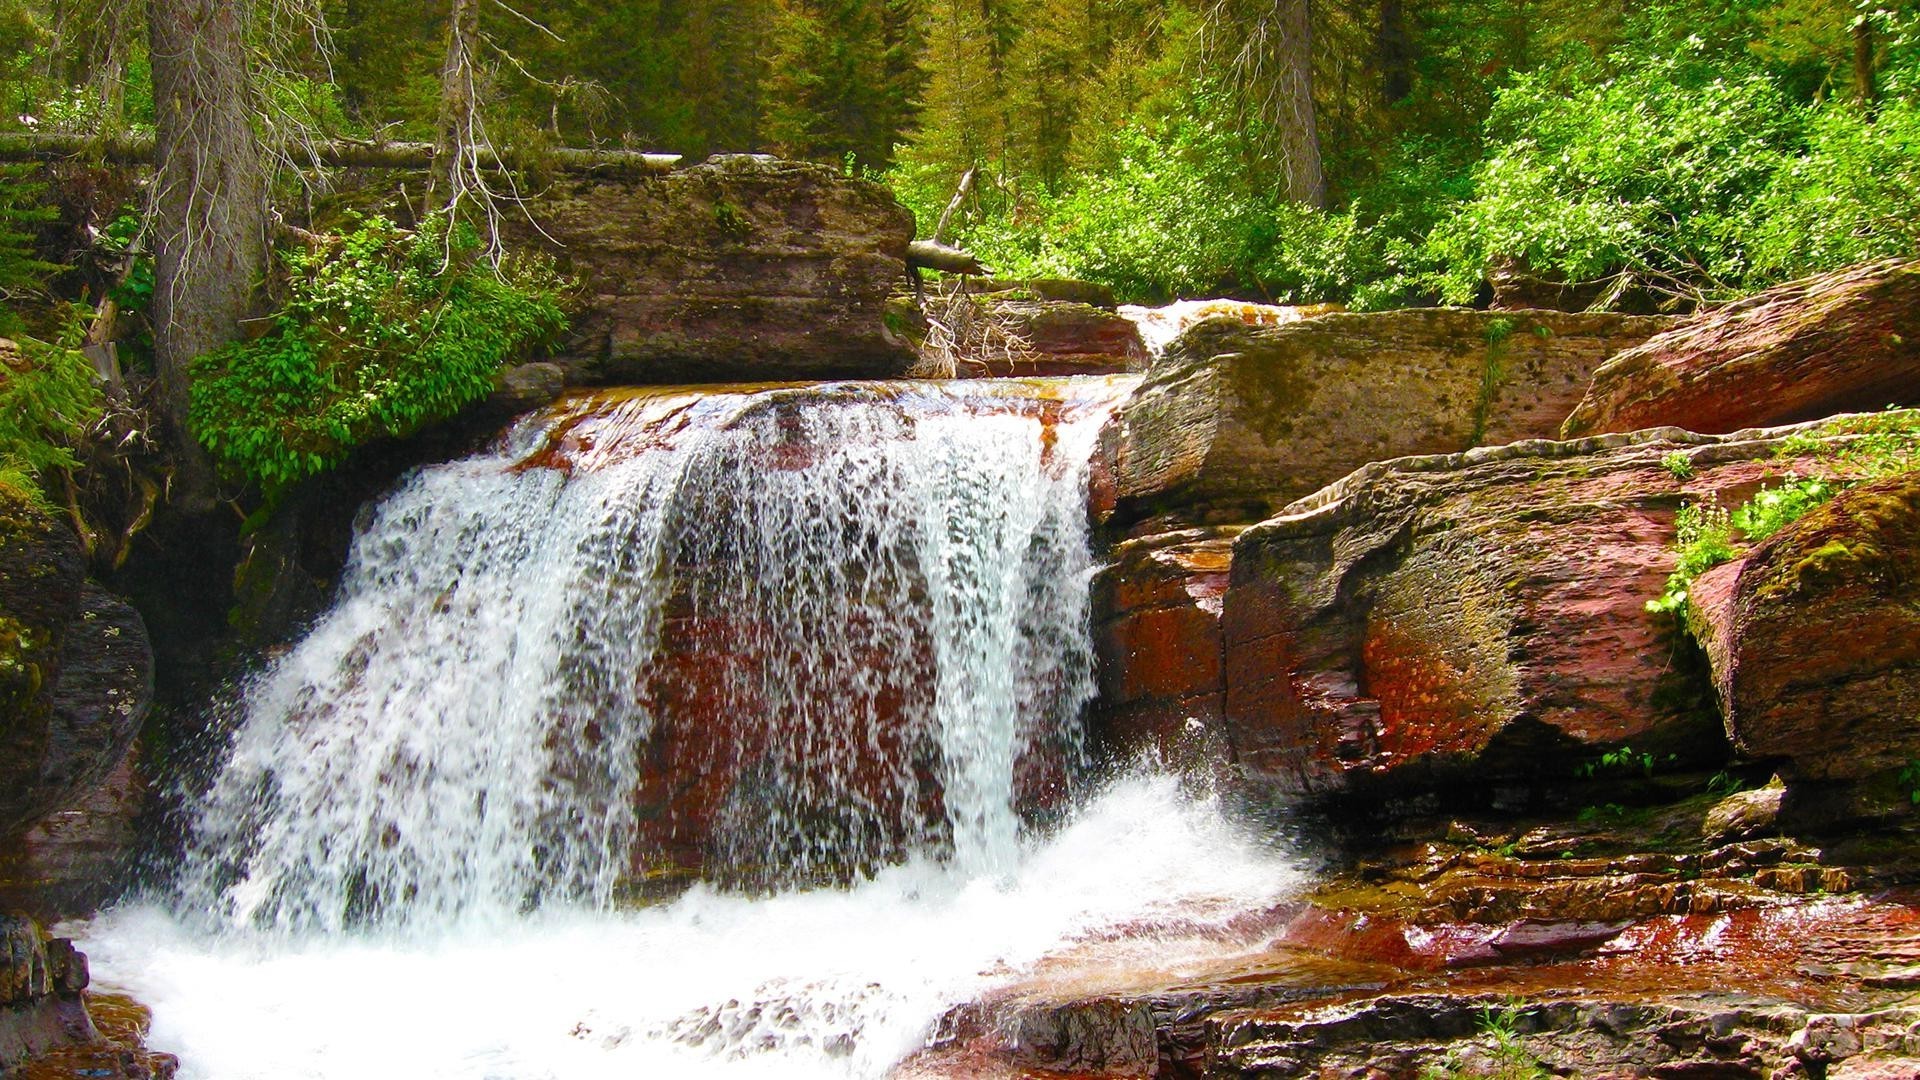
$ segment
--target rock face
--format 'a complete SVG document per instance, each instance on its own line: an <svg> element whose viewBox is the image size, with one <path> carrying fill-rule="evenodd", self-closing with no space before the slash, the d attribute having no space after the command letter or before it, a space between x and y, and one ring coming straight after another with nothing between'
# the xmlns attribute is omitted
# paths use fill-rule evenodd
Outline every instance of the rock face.
<svg viewBox="0 0 1920 1080"><path fill-rule="evenodd" d="M1202 322L1176 340L1120 413L1112 443L1112 469L1118 489L1117 520L1132 521L1166 511L1195 522L1256 521L1368 461L1418 454L1447 453L1520 439L1552 436L1603 360L1669 326L1669 321L1645 317L1537 312L1496 314L1449 308L1364 314L1337 313L1277 327L1252 327L1228 319Z"/></svg>
<svg viewBox="0 0 1920 1080"><path fill-rule="evenodd" d="M77 801L93 788L120 762L145 716L152 690L152 657L142 620L131 607L85 580L79 543L65 527L21 501L0 502L0 837L9 836L42 817Z"/></svg>
<svg viewBox="0 0 1920 1080"><path fill-rule="evenodd" d="M908 340L886 325L885 300L906 278L905 252L914 232L913 218L884 187L820 166L746 155L725 155L689 169L627 181L560 179L539 199L534 212L544 233L519 225L519 242L552 251L564 269L580 279L588 309L577 325L570 374L573 382L655 383L893 377L904 373L916 360Z"/></svg>
<svg viewBox="0 0 1920 1080"><path fill-rule="evenodd" d="M1836 467L1824 456L1781 457L1788 429L1715 438L1662 429L1565 443L1541 442L1372 464L1238 537L1223 615L1226 733L1249 780L1289 795L1383 796L1455 782L1487 790L1552 782L1608 750L1625 747L1664 763L1717 759L1724 752L1718 719L1674 621L1643 610L1674 566L1672 517L1682 501L1733 497L1793 468L1805 475ZM1688 457L1687 480L1674 476L1674 453Z"/></svg>
<svg viewBox="0 0 1920 1080"><path fill-rule="evenodd" d="M1920 404L1920 260L1872 264L1782 286L1693 320L1609 360L1595 374L1591 388L1565 423L1566 437L1674 424L1705 432L1726 433L1744 427L1797 422L1842 412L1875 410L1890 404Z"/></svg>
<svg viewBox="0 0 1920 1080"><path fill-rule="evenodd" d="M1920 586L1920 473L1905 473L1846 491L1761 543L1744 558L1714 569L1695 583L1689 620L1705 645L1728 734L1741 753L1759 759L1784 759L1790 776L1826 780L1855 780L1897 768L1920 756Z"/></svg>
<svg viewBox="0 0 1920 1080"><path fill-rule="evenodd" d="M1096 744L1157 752L1166 761L1187 765L1194 754L1214 749L1224 708L1220 614L1227 588L1235 527L1183 531L1122 543L1096 583L1094 610L1100 614L1095 630L1100 688L1093 715Z"/></svg>

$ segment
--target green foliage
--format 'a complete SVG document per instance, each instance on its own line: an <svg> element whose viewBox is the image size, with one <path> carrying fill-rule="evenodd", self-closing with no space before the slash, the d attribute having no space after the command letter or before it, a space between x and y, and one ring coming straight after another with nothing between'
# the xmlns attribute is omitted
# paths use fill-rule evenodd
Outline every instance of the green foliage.
<svg viewBox="0 0 1920 1080"><path fill-rule="evenodd" d="M1676 517L1677 566L1667 581L1662 595L1646 605L1648 611L1657 614L1674 614L1683 610L1692 581L1702 573L1734 558L1731 513L1716 504L1689 504L1681 507Z"/></svg>
<svg viewBox="0 0 1920 1080"><path fill-rule="evenodd" d="M1653 775L1659 762L1654 753L1634 750L1629 746L1623 746L1614 750L1605 752L1597 759L1583 763L1575 769L1576 776L1589 779L1604 776L1637 773L1649 777ZM1669 754L1666 760L1669 765L1677 762L1677 755Z"/></svg>
<svg viewBox="0 0 1920 1080"><path fill-rule="evenodd" d="M1911 805L1920 806L1920 759L1911 759L1896 773L1896 780L1908 795Z"/></svg>
<svg viewBox="0 0 1920 1080"><path fill-rule="evenodd" d="M46 186L32 167L0 165L0 335L19 334L23 328L17 315L5 306L42 293L47 277L65 268L40 258L36 249L35 229L57 218L57 212L43 201Z"/></svg>
<svg viewBox="0 0 1920 1080"><path fill-rule="evenodd" d="M450 415L488 392L496 369L518 353L554 339L567 324L559 301L562 283L544 262L510 260L498 272L474 258L478 240L465 225L449 230L443 217L430 220L412 234L381 217L372 217L317 250L286 251L289 299L267 335L196 360L190 419L195 434L227 471L260 483L269 493L338 464L356 447L379 437L402 435Z"/></svg>
<svg viewBox="0 0 1920 1080"><path fill-rule="evenodd" d="M102 396L94 383L92 367L82 355L70 349L22 337L18 355L0 355L0 484L39 501L39 479L49 471L75 468L79 465L73 451L102 410Z"/></svg>
<svg viewBox="0 0 1920 1080"><path fill-rule="evenodd" d="M1833 496L1840 488L1835 482L1818 478L1801 478L1790 474L1777 485L1762 488L1748 501L1735 510L1731 516L1731 525L1743 533L1748 542L1757 542L1765 539Z"/></svg>
<svg viewBox="0 0 1920 1080"><path fill-rule="evenodd" d="M1661 460L1661 465L1675 480L1684 481L1690 479L1696 474L1690 458L1685 452L1676 450L1663 456Z"/></svg>

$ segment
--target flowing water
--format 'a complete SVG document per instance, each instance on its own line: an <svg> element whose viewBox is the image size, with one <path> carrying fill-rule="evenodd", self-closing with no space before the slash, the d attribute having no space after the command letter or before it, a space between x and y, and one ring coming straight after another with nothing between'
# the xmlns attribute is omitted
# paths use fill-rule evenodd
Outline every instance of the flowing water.
<svg viewBox="0 0 1920 1080"><path fill-rule="evenodd" d="M489 453L416 472L364 515L335 607L241 694L227 765L197 801L178 889L166 901L122 908L79 930L100 983L126 988L155 1008L154 1047L181 1054L187 1077L567 1077L695 1074L876 1076L925 1042L939 1016L1053 951L1115 932L1195 934L1291 887L1292 872L1166 778L1138 774L1069 809L1082 764L1081 711L1092 695L1086 486L1094 437L1128 382L1108 379L625 392L570 400L517 426ZM696 876L703 881L668 903L631 902Z"/></svg>

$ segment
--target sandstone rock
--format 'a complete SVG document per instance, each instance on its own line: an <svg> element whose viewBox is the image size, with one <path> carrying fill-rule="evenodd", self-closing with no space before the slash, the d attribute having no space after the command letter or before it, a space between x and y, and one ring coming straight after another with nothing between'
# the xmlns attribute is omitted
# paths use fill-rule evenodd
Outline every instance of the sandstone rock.
<svg viewBox="0 0 1920 1080"><path fill-rule="evenodd" d="M1742 559L1717 567L1698 581L1690 599L1690 621L1705 646L1729 736L1743 753L1761 759L1784 758L1794 776L1816 779L1858 779L1903 765L1920 751L1920 591L1920 473L1906 473L1846 491L1764 541Z"/></svg>
<svg viewBox="0 0 1920 1080"><path fill-rule="evenodd" d="M904 373L916 360L910 344L885 324L887 295L906 280L905 254L914 230L912 216L880 185L821 166L746 155L728 155L670 174L623 181L557 178L533 208L542 232L517 224L519 243L549 249L582 284L587 312L577 321L571 374L575 382L650 383L891 377Z"/></svg>
<svg viewBox="0 0 1920 1080"><path fill-rule="evenodd" d="M1776 776L1774 782L1758 789L1734 793L1713 806L1703 819L1702 834L1711 841L1723 842L1743 839L1777 831L1786 789Z"/></svg>
<svg viewBox="0 0 1920 1080"><path fill-rule="evenodd" d="M22 502L0 502L0 837L10 836L36 820L83 797L121 761L143 719L152 694L152 657L141 618L131 607L85 580L79 543L65 527Z"/></svg>
<svg viewBox="0 0 1920 1080"><path fill-rule="evenodd" d="M1117 416L1112 465L1118 488L1118 520L1129 521L1169 511L1193 521L1254 521L1371 460L1446 452L1553 434L1602 360L1670 325L1654 318L1538 312L1502 314L1446 309L1361 314L1338 313L1275 327L1252 327L1222 318L1201 323L1176 340Z"/></svg>
<svg viewBox="0 0 1920 1080"><path fill-rule="evenodd" d="M1107 285L1070 279L1052 278L1018 279L987 278L974 280L972 289L979 294L1009 298L1028 298L1046 301L1085 305L1111 311L1117 307L1115 293Z"/></svg>
<svg viewBox="0 0 1920 1080"><path fill-rule="evenodd" d="M1728 496L1792 469L1808 474L1839 467L1821 455L1781 456L1787 437L1806 428L1709 437L1668 429L1564 443L1539 442L1372 464L1238 537L1224 613L1225 731L1248 779L1289 795L1385 795L1458 782L1482 791L1555 782L1604 750L1626 746L1668 764L1715 760L1723 753L1719 721L1673 622L1644 611L1674 566L1672 519L1681 501ZM1690 478L1678 481L1661 460L1676 451L1691 456Z"/></svg>
<svg viewBox="0 0 1920 1080"><path fill-rule="evenodd" d="M1594 373L1592 384L1563 427L1566 437L1674 424L1705 432L1728 432L1745 427L1801 421L1837 413L1920 402L1920 261L1896 260L1854 268L1785 285L1692 320L1612 358Z"/></svg>
<svg viewBox="0 0 1920 1080"><path fill-rule="evenodd" d="M1148 356L1136 325L1112 310L1072 301L1013 299L990 295L980 299L990 317L1031 347L1031 353L1017 364L989 363L986 374L995 376L1101 374L1122 372L1146 366Z"/></svg>
<svg viewBox="0 0 1920 1080"><path fill-rule="evenodd" d="M1092 719L1098 745L1124 748L1129 754L1152 750L1162 761L1183 766L1206 756L1217 740L1223 706L1222 641L1219 620L1228 580L1235 527L1181 531L1120 544L1095 584L1094 610L1100 614L1094 630L1100 688Z"/></svg>

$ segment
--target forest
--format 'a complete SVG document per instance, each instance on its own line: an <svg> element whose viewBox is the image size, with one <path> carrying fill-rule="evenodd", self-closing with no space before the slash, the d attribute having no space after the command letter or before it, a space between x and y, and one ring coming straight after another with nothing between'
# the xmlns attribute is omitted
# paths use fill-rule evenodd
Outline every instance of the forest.
<svg viewBox="0 0 1920 1080"><path fill-rule="evenodd" d="M317 471L369 431L398 428L471 397L495 365L563 324L556 277L503 251L495 227L531 177L490 163L535 161L557 146L688 155L750 150L814 160L886 183L918 217L920 233L969 249L999 276L1089 279L1139 302L1205 295L1368 308L1485 303L1496 278L1550 291L1556 306L1680 312L1813 272L1911 250L1920 231L1920 6L1857 0L860 0L567 0L515 7L501 0L155 0L109 4L56 0L0 0L0 274L0 330L36 354L145 325L149 307L174 334L134 334L127 363L158 375L163 412L229 467L271 486ZM323 407L295 419L313 438L290 442L243 418L301 389L285 369L319 346L303 328L354 290L388 299L389 340L358 340L360 392L398 365L412 372L373 409ZM54 357L8 384L7 469L20 478L71 461L74 407L90 390ZM403 143L434 159L432 176L398 191L355 188L326 166L345 152ZM468 340L422 361L405 329L444 306L487 313ZM247 283L271 279L278 330L220 364L204 360L260 302ZM274 267L266 245L317 232L358 236L353 260L313 250ZM84 163L132 155L158 135L158 179L131 185ZM213 203L250 209L204 218L177 179L223 161ZM404 228L438 215L440 262ZM82 153L50 167L34 164L53 144ZM166 306L190 294L198 323Z"/></svg>

